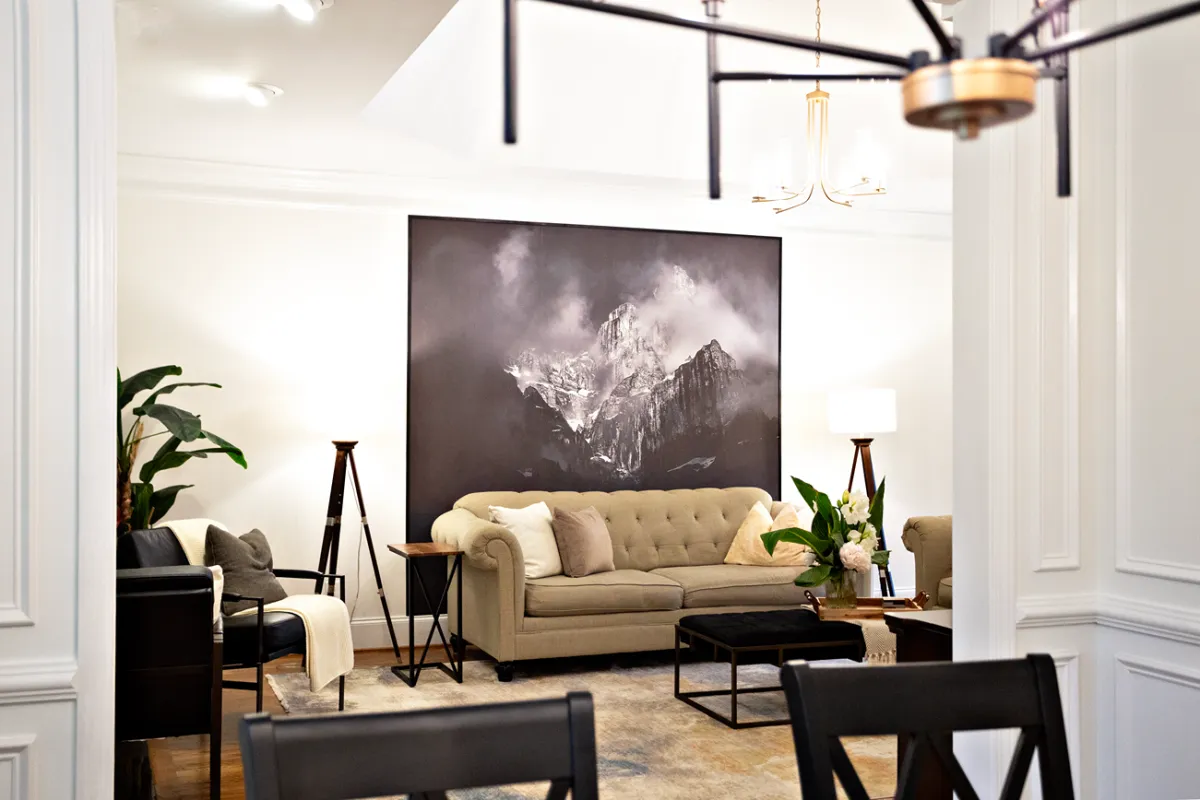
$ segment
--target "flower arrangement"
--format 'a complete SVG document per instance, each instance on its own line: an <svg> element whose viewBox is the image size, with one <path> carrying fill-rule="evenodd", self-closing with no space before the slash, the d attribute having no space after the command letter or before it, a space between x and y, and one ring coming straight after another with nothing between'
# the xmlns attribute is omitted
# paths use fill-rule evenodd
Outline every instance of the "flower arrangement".
<svg viewBox="0 0 1200 800"><path fill-rule="evenodd" d="M794 580L797 586L814 587L827 584L826 604L833 607L854 606L857 600L853 579L856 573L868 573L872 565L887 566L891 551L880 550L878 531L882 524L886 479L882 482L872 501L862 492L844 492L836 503L803 481L793 477L794 483L805 502L813 512L812 531L796 528L788 528L763 534L762 539L767 551L772 555L778 542L791 542L807 546L816 556L816 562Z"/></svg>

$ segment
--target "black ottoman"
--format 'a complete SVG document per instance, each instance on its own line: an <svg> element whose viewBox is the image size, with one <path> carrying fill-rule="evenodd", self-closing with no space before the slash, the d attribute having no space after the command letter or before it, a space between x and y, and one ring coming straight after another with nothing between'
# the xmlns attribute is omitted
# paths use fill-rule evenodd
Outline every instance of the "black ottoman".
<svg viewBox="0 0 1200 800"><path fill-rule="evenodd" d="M842 659L862 662L866 649L861 627L849 622L821 621L815 613L806 609L697 615L680 618L675 629L675 654L674 693L675 697L734 729L789 724L789 718L738 723L737 670L740 658L746 664L748 657L761 663L763 655L780 667L787 660L801 658L808 660ZM717 659L727 653L730 667L730 689L680 692L681 643L685 640L691 648L703 644L711 647ZM730 716L726 717L698 702L696 697L730 696ZM742 694L781 691L781 687L758 687L740 690Z"/></svg>

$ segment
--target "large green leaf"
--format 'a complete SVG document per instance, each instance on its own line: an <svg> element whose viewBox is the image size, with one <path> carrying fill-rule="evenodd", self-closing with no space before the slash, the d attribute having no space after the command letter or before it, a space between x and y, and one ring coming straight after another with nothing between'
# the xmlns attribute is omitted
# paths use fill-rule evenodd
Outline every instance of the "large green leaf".
<svg viewBox="0 0 1200 800"><path fill-rule="evenodd" d="M884 503L884 499L886 483L886 477L881 482L870 504L868 522L876 527L876 529L881 531L883 527Z"/></svg>
<svg viewBox="0 0 1200 800"><path fill-rule="evenodd" d="M828 495L822 493L818 493L816 499L816 512L824 518L828 522L832 524L835 520L833 506Z"/></svg>
<svg viewBox="0 0 1200 800"><path fill-rule="evenodd" d="M830 537L836 549L840 550L846 543L845 535L835 528L830 530Z"/></svg>
<svg viewBox="0 0 1200 800"><path fill-rule="evenodd" d="M153 494L153 486L145 483L132 483L131 488L131 514L127 524L131 530L145 529L150 527L151 505L151 498Z"/></svg>
<svg viewBox="0 0 1200 800"><path fill-rule="evenodd" d="M153 388L167 376L177 376L182 374L182 368L174 365L167 365L145 370L132 376L128 380L121 381L118 370L118 412L131 402L136 394Z"/></svg>
<svg viewBox="0 0 1200 800"><path fill-rule="evenodd" d="M205 438L219 446L222 452L226 452L232 460L243 468L247 468L247 463L242 450L225 440L209 431L202 431L201 438Z"/></svg>
<svg viewBox="0 0 1200 800"><path fill-rule="evenodd" d="M188 488L192 488L193 485L176 485L153 491L150 497L150 508L149 521L151 525L159 521L170 509L173 505L179 492Z"/></svg>
<svg viewBox="0 0 1200 800"><path fill-rule="evenodd" d="M143 405L152 405L160 395L171 393L179 388L202 386L221 388L220 384L209 382L177 382L163 387L154 392L144 401Z"/></svg>
<svg viewBox="0 0 1200 800"><path fill-rule="evenodd" d="M889 565L890 551L874 551L871 555L871 562L876 565L885 566Z"/></svg>
<svg viewBox="0 0 1200 800"><path fill-rule="evenodd" d="M828 521L818 514L813 517L812 524L812 531L815 536L822 540L827 541L831 541L830 532L830 527Z"/></svg>
<svg viewBox="0 0 1200 800"><path fill-rule="evenodd" d="M207 454L202 452L175 451L150 460L143 464L139 472L139 478L144 482L150 482L158 472L179 467L194 457L199 458L207 458Z"/></svg>
<svg viewBox="0 0 1200 800"><path fill-rule="evenodd" d="M795 579L795 585L805 587L814 587L819 586L828 581L832 567L828 565L823 564L811 567Z"/></svg>
<svg viewBox="0 0 1200 800"><path fill-rule="evenodd" d="M162 404L154 404L140 406L134 410L135 415L148 416L159 421L175 436L186 442L194 441L202 432L200 418L196 415L174 406Z"/></svg>
<svg viewBox="0 0 1200 800"><path fill-rule="evenodd" d="M798 478L794 477L792 479L795 486L810 509L815 512L817 511L816 500L818 492L814 487Z"/></svg>
<svg viewBox="0 0 1200 800"><path fill-rule="evenodd" d="M819 556L827 556L831 551L831 542L815 536L812 532L798 528L787 528L762 534L762 540L769 554L773 555L776 547L781 542L787 542L801 544L806 546Z"/></svg>

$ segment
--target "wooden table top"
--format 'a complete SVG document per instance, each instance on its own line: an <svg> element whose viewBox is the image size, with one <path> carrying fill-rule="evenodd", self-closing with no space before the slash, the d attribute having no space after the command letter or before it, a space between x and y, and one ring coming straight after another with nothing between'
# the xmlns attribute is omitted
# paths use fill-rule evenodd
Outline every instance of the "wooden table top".
<svg viewBox="0 0 1200 800"><path fill-rule="evenodd" d="M420 542L418 543L390 544L386 545L390 551L405 558L440 557L454 557L464 552L451 546L433 542Z"/></svg>

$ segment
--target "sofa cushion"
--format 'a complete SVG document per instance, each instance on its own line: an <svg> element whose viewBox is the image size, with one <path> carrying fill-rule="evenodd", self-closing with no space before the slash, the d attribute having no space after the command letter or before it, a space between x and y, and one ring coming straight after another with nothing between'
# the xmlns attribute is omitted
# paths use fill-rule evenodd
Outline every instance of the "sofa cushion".
<svg viewBox="0 0 1200 800"><path fill-rule="evenodd" d="M770 567L723 564L709 566L673 567L654 570L651 574L670 579L683 587L683 608L704 608L730 606L796 605L805 603L804 589L794 585L794 580L807 567Z"/></svg>
<svg viewBox="0 0 1200 800"><path fill-rule="evenodd" d="M636 570L615 570L576 578L560 575L526 581L525 595L526 616L562 616L644 611L674 610L682 607L684 588L666 577Z"/></svg>
<svg viewBox="0 0 1200 800"><path fill-rule="evenodd" d="M943 579L939 582L937 602L938 605L945 608L952 608L952 591L953 579L952 576Z"/></svg>
<svg viewBox="0 0 1200 800"><path fill-rule="evenodd" d="M562 572L571 577L581 577L596 573L615 570L611 538L601 514L592 506L580 511L572 511L562 508L555 508L552 524L554 535L562 562Z"/></svg>
<svg viewBox="0 0 1200 800"><path fill-rule="evenodd" d="M756 502L771 506L770 494L759 488L718 488L695 489L600 492L489 492L469 494L457 500L454 507L468 510L482 519L488 519L488 506L493 505L520 508L545 501L552 510L559 507L576 512L592 505L604 516L613 543L614 563L617 570L650 570L662 567L721 564L739 526Z"/></svg>

